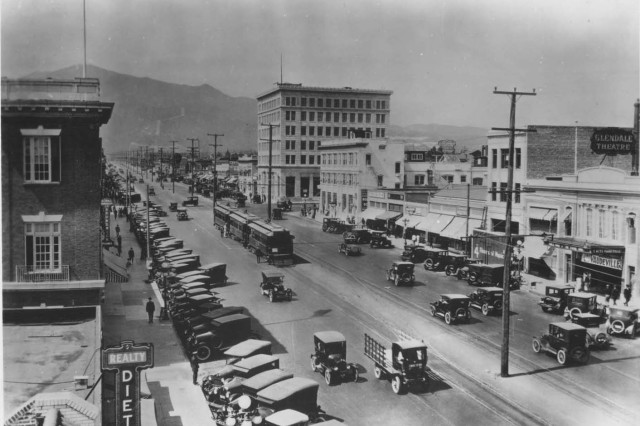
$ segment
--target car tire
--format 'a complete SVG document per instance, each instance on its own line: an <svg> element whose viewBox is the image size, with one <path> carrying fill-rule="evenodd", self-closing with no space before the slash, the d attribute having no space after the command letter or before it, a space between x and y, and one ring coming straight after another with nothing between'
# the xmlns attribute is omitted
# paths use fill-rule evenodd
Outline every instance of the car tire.
<svg viewBox="0 0 640 426"><path fill-rule="evenodd" d="M392 389L395 394L399 394L403 393L404 389L404 385L400 376L398 375L397 375L393 377L392 382Z"/></svg>
<svg viewBox="0 0 640 426"><path fill-rule="evenodd" d="M352 366L351 368L352 372L351 373L351 377L353 382L357 382L359 378L359 374L358 370L356 366Z"/></svg>
<svg viewBox="0 0 640 426"><path fill-rule="evenodd" d="M623 333L625 329L624 323L622 321L618 320L614 320L611 324L610 328L613 332L618 333Z"/></svg>
<svg viewBox="0 0 640 426"><path fill-rule="evenodd" d="M481 308L481 311L484 316L488 316L490 312L489 307L487 303L484 303Z"/></svg>
<svg viewBox="0 0 640 426"><path fill-rule="evenodd" d="M449 266L445 267L445 272L446 276L451 276L455 271L454 272L454 267L451 265L447 265Z"/></svg>
<svg viewBox="0 0 640 426"><path fill-rule="evenodd" d="M206 345L202 345L197 347L195 355L196 359L201 362L207 361L211 356L212 354L212 350Z"/></svg>
<svg viewBox="0 0 640 426"><path fill-rule="evenodd" d="M310 363L312 371L314 372L318 372L319 370L316 356L312 356L311 359Z"/></svg>
<svg viewBox="0 0 640 426"><path fill-rule="evenodd" d="M468 279L469 284L474 285L476 285L478 278L477 273L473 272L469 274Z"/></svg>
<svg viewBox="0 0 640 426"><path fill-rule="evenodd" d="M608 340L606 334L603 332L598 332L594 337L594 341L595 341L597 345L602 346L606 345L606 344Z"/></svg>
<svg viewBox="0 0 640 426"><path fill-rule="evenodd" d="M434 264L433 259L426 259L424 263L424 265L425 269L429 270L433 270L434 268Z"/></svg>
<svg viewBox="0 0 640 426"><path fill-rule="evenodd" d="M330 386L334 384L334 378L331 370L327 368L325 371L324 375L325 381L328 386Z"/></svg>
<svg viewBox="0 0 640 426"><path fill-rule="evenodd" d="M463 318L467 320L471 319L470 318L470 315L468 310L466 310L463 308L458 308L455 312L455 319Z"/></svg>
<svg viewBox="0 0 640 426"><path fill-rule="evenodd" d="M567 354L565 349L559 349L556 355L557 360L560 365L566 365L567 359Z"/></svg>
<svg viewBox="0 0 640 426"><path fill-rule="evenodd" d="M573 320L576 314L578 314L582 313L580 309L578 308L572 308L569 312L569 318Z"/></svg>
<svg viewBox="0 0 640 426"><path fill-rule="evenodd" d="M541 342L536 337L532 342L532 348L535 353L540 353L541 349Z"/></svg>
<svg viewBox="0 0 640 426"><path fill-rule="evenodd" d="M450 312L446 312L444 316L444 320L447 325L450 325L452 322L451 314Z"/></svg>
<svg viewBox="0 0 640 426"><path fill-rule="evenodd" d="M384 375L383 369L376 365L374 367L374 377L377 379L383 379Z"/></svg>

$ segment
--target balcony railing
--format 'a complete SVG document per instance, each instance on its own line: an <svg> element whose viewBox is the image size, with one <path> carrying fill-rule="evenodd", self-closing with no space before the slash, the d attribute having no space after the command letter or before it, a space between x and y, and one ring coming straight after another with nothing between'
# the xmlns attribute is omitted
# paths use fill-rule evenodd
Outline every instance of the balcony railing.
<svg viewBox="0 0 640 426"><path fill-rule="evenodd" d="M16 282L33 282L56 281L69 281L69 265L62 265L60 270L39 270L31 265L18 265L16 268Z"/></svg>

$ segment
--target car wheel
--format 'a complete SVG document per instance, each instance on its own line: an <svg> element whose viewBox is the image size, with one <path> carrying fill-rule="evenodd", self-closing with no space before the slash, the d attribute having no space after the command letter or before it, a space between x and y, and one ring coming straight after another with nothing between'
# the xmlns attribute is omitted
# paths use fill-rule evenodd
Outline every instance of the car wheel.
<svg viewBox="0 0 640 426"><path fill-rule="evenodd" d="M310 363L311 364L311 368L313 372L317 372L319 370L317 361L317 357L312 355Z"/></svg>
<svg viewBox="0 0 640 426"><path fill-rule="evenodd" d="M450 312L446 312L444 316L444 320L447 325L450 325L452 321L451 314Z"/></svg>
<svg viewBox="0 0 640 426"><path fill-rule="evenodd" d="M325 232L327 232L328 227L327 226L325 223L322 227L322 231Z"/></svg>
<svg viewBox="0 0 640 426"><path fill-rule="evenodd" d="M603 346L608 342L606 334L603 332L598 332L594 337L594 340L599 346Z"/></svg>
<svg viewBox="0 0 640 426"><path fill-rule="evenodd" d="M564 365L566 364L567 359L567 355L565 350L564 349L560 349L557 353L557 360L559 364Z"/></svg>
<svg viewBox="0 0 640 426"><path fill-rule="evenodd" d="M211 357L212 351L209 347L205 345L202 345L197 348L195 356L198 360L199 361L206 361Z"/></svg>
<svg viewBox="0 0 640 426"><path fill-rule="evenodd" d="M395 394L401 394L404 390L404 386L402 382L401 376L395 375L392 381L392 389Z"/></svg>
<svg viewBox="0 0 640 426"><path fill-rule="evenodd" d="M434 318L436 315L436 308L433 306L431 306L431 314Z"/></svg>
<svg viewBox="0 0 640 426"><path fill-rule="evenodd" d="M330 386L333 384L333 375L331 370L327 368L325 371L324 375L326 384Z"/></svg>
<svg viewBox="0 0 640 426"><path fill-rule="evenodd" d="M354 366L351 367L352 371L352 375L351 375L353 382L357 382L359 378L359 374L358 369Z"/></svg>
<svg viewBox="0 0 640 426"><path fill-rule="evenodd" d="M454 272L454 267L450 265L449 265L445 268L445 272L446 276L451 276Z"/></svg>
<svg viewBox="0 0 640 426"><path fill-rule="evenodd" d="M425 269L429 270L433 270L434 268L434 264L433 259L427 259L424 264Z"/></svg>
<svg viewBox="0 0 640 426"><path fill-rule="evenodd" d="M570 319L574 319L576 314L580 314L581 312L582 311L578 308L574 308L569 311L569 317Z"/></svg>
<svg viewBox="0 0 640 426"><path fill-rule="evenodd" d="M382 379L384 374L383 370L377 365L375 366L374 367L374 377L377 379Z"/></svg>
<svg viewBox="0 0 640 426"><path fill-rule="evenodd" d="M546 313L549 312L549 308L545 306L541 306L542 311Z"/></svg>
<svg viewBox="0 0 640 426"><path fill-rule="evenodd" d="M589 353L588 349L581 347L576 347L572 349L571 354L571 358L576 360L579 362L584 364L588 362L589 358Z"/></svg>
<svg viewBox="0 0 640 426"><path fill-rule="evenodd" d="M490 312L489 309L489 307L487 303L484 303L481 308L481 311L484 316L488 316Z"/></svg>
<svg viewBox="0 0 640 426"><path fill-rule="evenodd" d="M532 348L535 353L539 353L541 350L541 344L539 340L537 339L533 339L532 344Z"/></svg>
<svg viewBox="0 0 640 426"><path fill-rule="evenodd" d="M270 302L274 302L275 298L273 291L270 291L269 294L269 300Z"/></svg>
<svg viewBox="0 0 640 426"><path fill-rule="evenodd" d="M499 311L502 309L502 301L499 300L494 302L494 310Z"/></svg>

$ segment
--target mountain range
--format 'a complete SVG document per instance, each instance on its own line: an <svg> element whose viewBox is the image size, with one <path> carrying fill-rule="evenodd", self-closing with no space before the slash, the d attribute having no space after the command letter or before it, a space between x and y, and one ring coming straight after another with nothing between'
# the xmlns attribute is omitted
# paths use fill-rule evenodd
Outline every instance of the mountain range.
<svg viewBox="0 0 640 426"><path fill-rule="evenodd" d="M145 77L138 77L120 73L89 65L86 76L100 79L101 101L116 103L110 122L101 128L104 149L106 154L131 150L135 150L144 145L171 148L171 141L176 141L176 151L192 148L187 138L199 138L199 149L204 153L210 152L209 144L214 141L207 133L224 133L224 137L218 139L218 151L242 152L255 151L257 138L256 99L245 97L232 97L209 85L191 86L160 81ZM415 124L407 126L390 125L388 131L389 137L415 143L434 145L440 140L454 140L458 149L462 147L472 150L486 143L487 130L482 128L433 124ZM24 78L73 78L82 75L81 65L77 65L51 72L35 72Z"/></svg>

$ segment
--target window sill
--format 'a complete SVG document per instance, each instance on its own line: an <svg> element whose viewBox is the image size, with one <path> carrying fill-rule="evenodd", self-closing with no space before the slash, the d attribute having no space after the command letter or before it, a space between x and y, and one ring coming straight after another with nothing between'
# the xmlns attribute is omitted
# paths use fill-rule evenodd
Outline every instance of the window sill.
<svg viewBox="0 0 640 426"><path fill-rule="evenodd" d="M26 186L42 186L53 185L57 186L61 184L60 182L34 182L28 181L30 182L24 182L23 185Z"/></svg>

